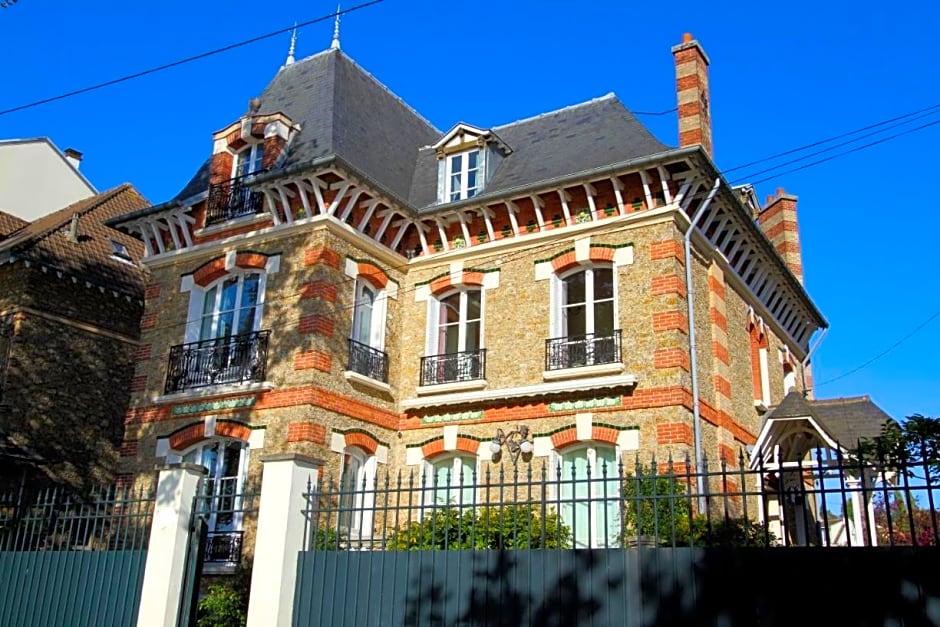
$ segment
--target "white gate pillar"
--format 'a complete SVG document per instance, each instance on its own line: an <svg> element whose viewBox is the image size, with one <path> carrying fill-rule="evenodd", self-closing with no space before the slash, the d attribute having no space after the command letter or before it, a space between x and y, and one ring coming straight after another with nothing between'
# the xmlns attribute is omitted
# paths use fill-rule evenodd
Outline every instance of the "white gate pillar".
<svg viewBox="0 0 940 627"><path fill-rule="evenodd" d="M298 554L303 548L306 500L304 495L309 486L315 486L318 479L318 470L323 462L300 454L289 453L262 456L263 471L247 622L247 627L291 627L295 589Z"/></svg>
<svg viewBox="0 0 940 627"><path fill-rule="evenodd" d="M170 464L160 469L156 491L156 499L151 528L137 622L137 627L176 627L189 541L193 502L197 492L200 480L206 473L206 468L193 464Z"/></svg>

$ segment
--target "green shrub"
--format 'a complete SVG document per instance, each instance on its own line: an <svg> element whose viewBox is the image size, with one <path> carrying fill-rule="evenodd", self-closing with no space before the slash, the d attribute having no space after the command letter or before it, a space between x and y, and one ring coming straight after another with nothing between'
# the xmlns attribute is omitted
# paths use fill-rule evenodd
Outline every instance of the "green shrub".
<svg viewBox="0 0 940 627"><path fill-rule="evenodd" d="M234 576L227 578L223 581L210 585L206 594L198 602L197 627L245 627L246 623L251 577L251 570L243 565Z"/></svg>
<svg viewBox="0 0 940 627"><path fill-rule="evenodd" d="M440 508L418 521L411 521L392 531L388 544L389 550L438 550L564 548L571 546L571 532L556 513L547 513L543 522L535 506L508 506L504 507L483 507L476 511L451 507Z"/></svg>

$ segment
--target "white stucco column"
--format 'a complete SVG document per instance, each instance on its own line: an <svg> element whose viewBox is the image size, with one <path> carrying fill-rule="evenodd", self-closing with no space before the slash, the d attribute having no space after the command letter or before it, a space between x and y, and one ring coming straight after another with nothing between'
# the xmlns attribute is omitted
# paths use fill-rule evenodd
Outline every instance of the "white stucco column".
<svg viewBox="0 0 940 627"><path fill-rule="evenodd" d="M192 464L172 464L162 468L159 473L154 511L137 622L137 627L176 627L190 532L193 502L201 478L207 473L204 467Z"/></svg>
<svg viewBox="0 0 940 627"><path fill-rule="evenodd" d="M263 472L247 623L247 627L291 627L298 555L303 548L306 500L304 495L309 486L316 485L321 461L298 454L274 454L261 457Z"/></svg>

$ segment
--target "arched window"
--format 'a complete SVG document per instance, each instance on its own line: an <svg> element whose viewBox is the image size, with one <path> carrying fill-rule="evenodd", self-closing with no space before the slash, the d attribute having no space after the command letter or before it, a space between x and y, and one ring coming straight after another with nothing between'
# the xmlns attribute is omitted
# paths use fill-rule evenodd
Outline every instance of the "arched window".
<svg viewBox="0 0 940 627"><path fill-rule="evenodd" d="M471 455L456 454L454 455L442 455L427 462L426 467L425 482L426 494L431 498L426 498L426 505L437 507L470 507L477 503L475 496L475 486L477 482L477 458Z"/></svg>
<svg viewBox="0 0 940 627"><path fill-rule="evenodd" d="M340 528L352 540L359 540L372 537L374 513L376 464L376 458L357 447L352 446L346 448L343 455L343 465L341 476Z"/></svg>
<svg viewBox="0 0 940 627"><path fill-rule="evenodd" d="M621 361L619 335L617 327L614 269L609 266L582 267L554 278L553 287L553 298L552 337L548 346L547 366L549 370L615 363Z"/></svg>
<svg viewBox="0 0 940 627"><path fill-rule="evenodd" d="M220 534L240 532L242 524L241 498L247 473L248 457L248 446L246 442L229 438L212 438L203 441L183 452L180 457L182 462L201 465L208 470L203 482L201 507L206 516L209 533Z"/></svg>
<svg viewBox="0 0 940 627"><path fill-rule="evenodd" d="M485 375L484 358L482 348L483 318L483 292L479 289L460 289L430 300L428 355L422 362L422 385L445 383L482 379Z"/></svg>
<svg viewBox="0 0 940 627"><path fill-rule="evenodd" d="M620 513L621 496L619 492L619 473L615 448L607 445L591 444L583 447L572 447L557 454L554 480L558 483L557 488L561 506L561 517L571 530L575 548L604 547L616 546L620 539L621 518Z"/></svg>
<svg viewBox="0 0 940 627"><path fill-rule="evenodd" d="M222 338L250 333L260 328L264 286L264 275L258 271L226 275L204 291L200 323L199 340Z"/></svg>

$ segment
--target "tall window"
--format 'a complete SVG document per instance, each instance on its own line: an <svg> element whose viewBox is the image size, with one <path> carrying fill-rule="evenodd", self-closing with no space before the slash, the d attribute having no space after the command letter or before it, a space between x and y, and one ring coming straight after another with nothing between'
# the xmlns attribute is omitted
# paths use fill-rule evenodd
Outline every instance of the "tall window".
<svg viewBox="0 0 940 627"><path fill-rule="evenodd" d="M357 447L347 447L344 452L341 482L340 527L352 539L371 538L373 526L374 496L375 492L376 459Z"/></svg>
<svg viewBox="0 0 940 627"><path fill-rule="evenodd" d="M571 528L576 548L601 547L615 546L618 542L621 521L619 508L620 500L616 451L611 446L592 445L587 447L567 450L559 456L556 468L556 481L560 471L559 495L561 503L561 514L565 524Z"/></svg>
<svg viewBox="0 0 940 627"><path fill-rule="evenodd" d="M447 158L447 197L451 202L473 197L478 193L482 185L482 174L480 170L480 150L476 149L468 152L452 155Z"/></svg>
<svg viewBox="0 0 940 627"><path fill-rule="evenodd" d="M438 354L447 354L478 351L481 346L482 314L482 290L460 290L436 301L435 331L430 352Z"/></svg>
<svg viewBox="0 0 940 627"><path fill-rule="evenodd" d="M257 331L260 325L263 286L261 273L244 273L246 274L231 275L213 285L205 292L200 327L200 340L223 338Z"/></svg>
<svg viewBox="0 0 940 627"><path fill-rule="evenodd" d="M208 531L216 533L233 532L241 530L242 515L240 511L240 495L243 491L247 468L248 447L246 442L224 438L214 438L201 443L182 454L182 462L201 465L206 468L207 474L204 481L202 494L207 497L201 504L207 516Z"/></svg>
<svg viewBox="0 0 940 627"><path fill-rule="evenodd" d="M619 332L616 328L614 270L610 267L593 266L558 277L554 280L553 337L547 344L547 368L551 370L603 364L617 363L621 361Z"/></svg>
<svg viewBox="0 0 940 627"><path fill-rule="evenodd" d="M356 282L355 301L353 321L352 339L360 344L381 349L383 342L383 316L382 306L385 302L378 299L378 290L367 281L360 278Z"/></svg>
<svg viewBox="0 0 940 627"><path fill-rule="evenodd" d="M475 505L474 486L476 482L476 458L469 455L449 455L437 458L428 464L425 487L427 492L426 504L437 507L448 506L460 507L471 506Z"/></svg>
<svg viewBox="0 0 940 627"><path fill-rule="evenodd" d="M573 273L561 278L561 335L570 337L590 334L599 335L610 335L615 328L614 305L614 274L612 268L594 267Z"/></svg>
<svg viewBox="0 0 940 627"><path fill-rule="evenodd" d="M234 162L234 166L233 177L239 177L258 172L263 169L263 143L257 143L246 147L236 154Z"/></svg>

